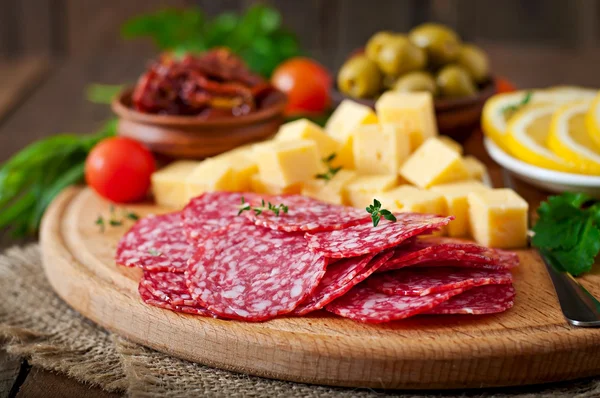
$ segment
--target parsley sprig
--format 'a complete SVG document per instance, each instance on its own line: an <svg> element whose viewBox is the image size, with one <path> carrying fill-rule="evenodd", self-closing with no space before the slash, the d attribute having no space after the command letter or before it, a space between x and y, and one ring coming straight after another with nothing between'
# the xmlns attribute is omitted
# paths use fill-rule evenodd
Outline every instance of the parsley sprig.
<svg viewBox="0 0 600 398"><path fill-rule="evenodd" d="M366 207L366 210L371 216L374 228L378 225L382 217L391 222L396 222L397 220L391 211L381 208L382 204L376 199L374 199L373 204Z"/></svg>
<svg viewBox="0 0 600 398"><path fill-rule="evenodd" d="M502 108L502 113L505 115L509 114L508 115L512 114L520 109L531 101L533 94L532 90L525 93L525 94L521 101L519 103L508 105Z"/></svg>
<svg viewBox="0 0 600 398"><path fill-rule="evenodd" d="M287 214L289 210L288 206L283 204L275 205L270 202L265 202L265 200L261 198L261 206L257 207L252 207L250 203L246 202L244 197L242 196L241 200L241 204L237 215L241 215L245 211L254 211L256 215L260 215L265 211L272 211L275 215L275 216L279 217L281 213Z"/></svg>
<svg viewBox="0 0 600 398"><path fill-rule="evenodd" d="M328 156L322 159L322 160L326 165L328 169L325 173L321 173L316 175L315 178L324 180L327 182L331 180L342 168L342 166L334 167L332 167L331 162L335 159L337 155L336 153L333 153Z"/></svg>
<svg viewBox="0 0 600 398"><path fill-rule="evenodd" d="M592 266L600 250L600 201L596 200L585 194L579 193L565 193L561 195L549 197L547 201L542 203L537 211L539 218L532 230L535 234L531 241L532 245L538 248L543 254L552 259L552 263L575 276L591 271Z"/></svg>

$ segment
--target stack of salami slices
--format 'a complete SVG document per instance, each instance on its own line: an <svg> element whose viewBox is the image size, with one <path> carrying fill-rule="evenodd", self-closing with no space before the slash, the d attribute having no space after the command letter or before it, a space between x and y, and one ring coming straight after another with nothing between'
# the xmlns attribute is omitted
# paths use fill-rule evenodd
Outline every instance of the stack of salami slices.
<svg viewBox="0 0 600 398"><path fill-rule="evenodd" d="M518 256L511 252L483 247L472 242L429 235L449 224L451 218L424 214L398 213L395 222L382 219L376 228L366 210L328 204L298 195L270 196L245 193L213 192L195 198L180 212L146 217L137 222L119 242L115 261L122 266L143 268L144 273L139 285L139 294L145 303L174 311L203 316L248 321L263 321L282 316L302 316L321 309L361 322L379 323L397 320L420 314L486 314L504 311L512 307L515 294L510 269L518 265Z"/></svg>

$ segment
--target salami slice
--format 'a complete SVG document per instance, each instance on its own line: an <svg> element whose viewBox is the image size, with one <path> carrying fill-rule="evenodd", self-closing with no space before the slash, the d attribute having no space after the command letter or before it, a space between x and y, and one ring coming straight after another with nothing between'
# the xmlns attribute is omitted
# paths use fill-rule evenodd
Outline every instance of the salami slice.
<svg viewBox="0 0 600 398"><path fill-rule="evenodd" d="M188 290L184 274L168 272L144 272L144 274L140 284L150 291L153 296L174 305L191 306L200 306L197 302L193 300Z"/></svg>
<svg viewBox="0 0 600 398"><path fill-rule="evenodd" d="M396 246L411 237L430 232L446 225L453 219L449 217L440 217L426 214L408 213L398 213L396 222L382 220L377 227L373 227L371 220L364 220L359 224L340 230L326 232L306 233L311 250L321 253L328 257L337 258L353 257L371 253L379 252L385 249Z"/></svg>
<svg viewBox="0 0 600 398"><path fill-rule="evenodd" d="M380 323L403 319L428 311L455 296L463 292L462 288L439 293L435 293L427 296L411 296L389 295L379 292L368 286L362 284L355 287L346 294L326 306L326 310L340 316L352 319L357 321L371 323Z"/></svg>
<svg viewBox="0 0 600 398"><path fill-rule="evenodd" d="M273 197L269 200L274 207L281 205L287 206L287 212L280 211L277 213L271 210L268 210L268 203L263 204L253 203L256 205L262 205L267 207L267 209L258 214L252 211L243 212L249 219L257 225L276 230L291 232L304 231L329 231L342 229L359 223L370 218L369 214L362 210L350 207L343 206L322 202L309 197L298 195L283 195Z"/></svg>
<svg viewBox="0 0 600 398"><path fill-rule="evenodd" d="M432 237L413 240L398 247L394 256L380 271L387 271L417 265L429 267L434 266L449 266L483 268L503 270L518 266L519 258L516 253L504 250L485 247L472 242L452 238L440 237Z"/></svg>
<svg viewBox="0 0 600 398"><path fill-rule="evenodd" d="M207 192L191 200L188 204L182 211L182 221L185 234L190 242L196 242L234 223L238 223L245 218L238 214L241 206L243 197L245 202L253 201L260 196L253 193L227 192Z"/></svg>
<svg viewBox="0 0 600 398"><path fill-rule="evenodd" d="M179 212L149 216L138 221L121 239L118 243L115 260L117 264L129 267L139 267L148 271L184 272L188 260L194 252L194 248L188 244L187 240L181 228L181 216Z"/></svg>
<svg viewBox="0 0 600 398"><path fill-rule="evenodd" d="M312 293L323 277L327 262L323 255L309 251L303 234L286 233L263 228L250 224L241 224L230 227L209 237L190 260L186 274L188 287L193 297L219 316L250 321L263 321L292 311L307 297Z"/></svg>
<svg viewBox="0 0 600 398"><path fill-rule="evenodd" d="M453 297L449 300L428 311L427 314L489 314L503 312L513 307L516 292L513 286L509 284L504 284L500 285L487 285L470 289L459 295Z"/></svg>
<svg viewBox="0 0 600 398"><path fill-rule="evenodd" d="M170 310L176 312L186 313L190 314L203 316L208 317L215 317L215 315L205 309L206 308L201 307L182 305L175 305L167 301L166 301L161 297L154 296L143 284L139 284L138 291L142 299L146 304Z"/></svg>
<svg viewBox="0 0 600 398"><path fill-rule="evenodd" d="M458 289L467 289L478 286L497 284L508 284L512 283L512 274L507 270L495 271L480 269L456 268L437 267L435 268L418 268L412 267L406 269L378 274L368 279L367 284L372 288L382 293L393 295L396 294L407 296L423 296L435 293Z"/></svg>

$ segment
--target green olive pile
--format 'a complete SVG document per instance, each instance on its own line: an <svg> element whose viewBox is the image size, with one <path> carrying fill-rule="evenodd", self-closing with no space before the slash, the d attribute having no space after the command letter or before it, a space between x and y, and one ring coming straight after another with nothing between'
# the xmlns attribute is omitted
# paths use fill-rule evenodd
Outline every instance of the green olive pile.
<svg viewBox="0 0 600 398"><path fill-rule="evenodd" d="M406 35L386 31L378 32L369 39L364 52L353 56L344 63L337 76L337 86L342 93L355 98L375 98L386 90L406 92L427 91L440 98L455 98L476 95L479 86L489 80L489 61L487 55L479 47L469 44L463 44L457 34L446 26L433 23L426 23L416 27Z"/></svg>

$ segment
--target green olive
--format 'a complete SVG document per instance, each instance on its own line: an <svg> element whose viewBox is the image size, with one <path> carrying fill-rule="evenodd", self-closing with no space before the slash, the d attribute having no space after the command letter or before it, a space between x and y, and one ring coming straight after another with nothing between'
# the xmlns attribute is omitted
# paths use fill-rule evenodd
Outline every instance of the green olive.
<svg viewBox="0 0 600 398"><path fill-rule="evenodd" d="M419 92L426 91L435 96L437 93L437 88L436 83L433 77L430 73L423 71L415 71L406 74L399 78L394 85L393 90L401 92Z"/></svg>
<svg viewBox="0 0 600 398"><path fill-rule="evenodd" d="M430 62L438 66L453 62L458 57L461 41L456 33L444 25L432 23L425 23L414 28L409 34L410 40L416 45L426 51Z"/></svg>
<svg viewBox="0 0 600 398"><path fill-rule="evenodd" d="M437 75L436 82L439 90L442 96L452 98L470 96L476 94L477 90L475 85L469 73L462 67L457 65L448 65L441 69Z"/></svg>
<svg viewBox="0 0 600 398"><path fill-rule="evenodd" d="M402 35L397 35L384 42L379 51L376 61L378 66L384 74L397 77L405 73L425 67L427 61L426 54L423 50L412 44L408 38Z"/></svg>
<svg viewBox="0 0 600 398"><path fill-rule="evenodd" d="M355 98L370 98L374 97L380 92L382 77L377 65L365 55L358 55L346 61L339 71L337 78L337 84L340 91L345 94Z"/></svg>
<svg viewBox="0 0 600 398"><path fill-rule="evenodd" d="M376 62L380 50L385 43L394 37L394 33L387 31L380 31L373 35L368 41L366 45L365 52L368 58Z"/></svg>
<svg viewBox="0 0 600 398"><path fill-rule="evenodd" d="M475 82L481 83L487 80L490 74L489 61L486 53L480 48L474 45L463 45L459 53L457 64L467 70Z"/></svg>

